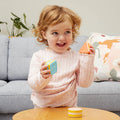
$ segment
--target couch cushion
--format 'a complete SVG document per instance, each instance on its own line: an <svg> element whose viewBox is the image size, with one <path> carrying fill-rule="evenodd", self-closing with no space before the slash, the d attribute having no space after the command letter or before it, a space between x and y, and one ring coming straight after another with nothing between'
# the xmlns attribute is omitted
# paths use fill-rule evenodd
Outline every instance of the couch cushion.
<svg viewBox="0 0 120 120"><path fill-rule="evenodd" d="M7 63L8 49L8 39L9 41L8 36L0 35L0 79L7 80Z"/></svg>
<svg viewBox="0 0 120 120"><path fill-rule="evenodd" d="M107 81L105 82L93 82L93 84L88 88L80 88L79 86L78 91L78 98L79 98L78 102L78 106L87 107L89 107L101 109L112 111L120 111L120 86L119 82L111 81Z"/></svg>
<svg viewBox="0 0 120 120"><path fill-rule="evenodd" d="M0 87L5 86L3 85L7 84L7 82L3 80L0 80Z"/></svg>
<svg viewBox="0 0 120 120"><path fill-rule="evenodd" d="M112 36L100 33L92 33L89 38L89 41L93 46L96 52L95 55L95 59L94 63L95 69L95 77L96 77L95 81L99 81L112 80L120 81L120 52L119 54L120 50L120 36Z"/></svg>
<svg viewBox="0 0 120 120"><path fill-rule="evenodd" d="M39 45L34 37L13 37L15 38L11 38L9 44L9 51L8 66L8 80L17 80L21 79L25 80L25 79L27 80L29 70L29 66L31 58L33 53L38 50L43 48L43 45Z"/></svg>
<svg viewBox="0 0 120 120"><path fill-rule="evenodd" d="M32 91L30 87L28 86L27 81L19 80L17 81L13 81L9 82L5 85L2 87L0 87L0 113L14 113L27 109L33 108L33 105L31 100L30 99L30 95Z"/></svg>
<svg viewBox="0 0 120 120"><path fill-rule="evenodd" d="M82 88L80 87L76 90L78 90L78 106L83 107L89 107L101 109L112 111L120 111L120 103L119 105L120 97L120 84L118 84L118 82L107 81L109 82L93 82L93 84L88 88ZM17 81L12 81L2 87L0 87L0 113L15 113L26 109L30 109L33 108L33 104L31 100L30 101L30 96L32 91L30 87L28 86L27 81L19 80Z"/></svg>

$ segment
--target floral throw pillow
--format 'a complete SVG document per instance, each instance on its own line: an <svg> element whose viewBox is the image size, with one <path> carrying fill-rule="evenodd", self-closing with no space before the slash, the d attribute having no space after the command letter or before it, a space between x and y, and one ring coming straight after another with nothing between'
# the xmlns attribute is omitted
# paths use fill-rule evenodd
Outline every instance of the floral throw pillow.
<svg viewBox="0 0 120 120"><path fill-rule="evenodd" d="M88 42L90 42L90 44L94 47L95 51L95 59L94 63L95 69L95 81L113 80L120 81L120 36L112 36L99 33L92 33L89 38Z"/></svg>

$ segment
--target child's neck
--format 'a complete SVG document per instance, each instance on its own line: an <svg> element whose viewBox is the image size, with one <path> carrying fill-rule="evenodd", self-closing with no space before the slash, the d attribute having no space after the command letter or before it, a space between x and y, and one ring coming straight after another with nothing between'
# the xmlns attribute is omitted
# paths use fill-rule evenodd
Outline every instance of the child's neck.
<svg viewBox="0 0 120 120"><path fill-rule="evenodd" d="M52 49L51 49L48 45L47 49L54 50ZM71 50L70 46L67 50L67 51Z"/></svg>
<svg viewBox="0 0 120 120"><path fill-rule="evenodd" d="M47 49L52 51L56 53L58 53L52 49L48 46ZM71 48L69 47L66 52L71 50ZM64 53L65 53L65 52L64 51Z"/></svg>

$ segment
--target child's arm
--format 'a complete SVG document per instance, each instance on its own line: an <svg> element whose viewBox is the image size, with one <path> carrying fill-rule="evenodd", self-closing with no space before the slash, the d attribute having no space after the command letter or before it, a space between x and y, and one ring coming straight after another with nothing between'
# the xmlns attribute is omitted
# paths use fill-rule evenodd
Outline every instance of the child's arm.
<svg viewBox="0 0 120 120"><path fill-rule="evenodd" d="M91 45L90 48L90 54L80 54L80 66L78 71L77 72L77 77L78 85L81 87L89 87L92 83L94 79L94 55L95 53L93 48L92 47Z"/></svg>
<svg viewBox="0 0 120 120"><path fill-rule="evenodd" d="M28 79L28 83L31 87L33 89L37 91L38 91L44 88L44 86L45 88L47 84L48 84L51 79L51 75L47 76L48 75L44 75L44 78L42 74L41 76L41 70L42 68L43 70L44 66L40 64L42 64L40 61L39 56L38 58L37 54L34 54L31 60L29 72ZM49 70L48 71L49 73Z"/></svg>

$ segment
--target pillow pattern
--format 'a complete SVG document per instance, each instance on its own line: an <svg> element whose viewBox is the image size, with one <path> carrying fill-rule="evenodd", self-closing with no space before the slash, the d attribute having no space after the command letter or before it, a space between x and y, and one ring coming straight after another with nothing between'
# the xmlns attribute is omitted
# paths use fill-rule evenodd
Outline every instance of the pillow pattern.
<svg viewBox="0 0 120 120"><path fill-rule="evenodd" d="M113 80L120 81L120 36L112 36L99 33L92 33L89 38L88 41L94 48L95 50L95 59L94 63L95 71L95 81Z"/></svg>

